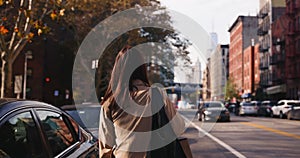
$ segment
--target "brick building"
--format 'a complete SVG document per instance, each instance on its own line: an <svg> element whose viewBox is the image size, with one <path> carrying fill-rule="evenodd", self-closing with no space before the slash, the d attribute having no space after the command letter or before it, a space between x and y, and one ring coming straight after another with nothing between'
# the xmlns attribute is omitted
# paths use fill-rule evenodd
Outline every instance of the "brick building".
<svg viewBox="0 0 300 158"><path fill-rule="evenodd" d="M244 89L244 93L249 93L254 94L259 86L260 77L259 64L259 52L258 50L259 46L257 42L254 46L254 44L248 47L244 50Z"/></svg>
<svg viewBox="0 0 300 158"><path fill-rule="evenodd" d="M286 16L287 14L289 20L285 43L286 59L285 71L286 77L286 85L287 83L286 92L286 97L290 99L300 99L300 45L300 1L298 0L286 0Z"/></svg>
<svg viewBox="0 0 300 158"><path fill-rule="evenodd" d="M72 103L72 96L71 92L72 88L72 71L74 56L73 51L68 48L68 40L72 39L65 29L63 27L56 25L58 26L51 28L56 32L55 36L51 35L35 37L30 44L27 45L16 59L13 66L13 78L14 80L15 76L20 76L24 79L24 74L25 68L24 64L25 60L25 53L32 52L32 59L27 59L27 71L26 94L26 99L29 99L42 101L59 106L59 105ZM22 86L21 99L23 96L23 91L24 81L22 79Z"/></svg>
<svg viewBox="0 0 300 158"><path fill-rule="evenodd" d="M203 100L207 101L211 99L211 85L210 80L211 82L210 73L210 67L211 63L210 62L210 58L208 58L206 66L203 72L202 82L203 86L202 95Z"/></svg>
<svg viewBox="0 0 300 158"><path fill-rule="evenodd" d="M239 16L229 29L230 34L229 59L229 76L233 82L236 86L240 94L240 96L243 92L244 94L245 86L249 81L245 81L245 74L249 74L247 68L246 72L245 71L245 56L247 60L248 59L245 55L245 50L251 46L252 41L257 42L257 38L256 34L257 28L257 17L255 16Z"/></svg>

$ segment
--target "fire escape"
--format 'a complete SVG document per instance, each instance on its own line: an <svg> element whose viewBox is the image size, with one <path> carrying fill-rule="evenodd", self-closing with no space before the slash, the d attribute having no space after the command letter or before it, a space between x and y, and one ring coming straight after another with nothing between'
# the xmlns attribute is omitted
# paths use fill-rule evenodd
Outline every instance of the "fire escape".
<svg viewBox="0 0 300 158"><path fill-rule="evenodd" d="M297 48L297 35L299 38L300 30L300 26L299 21L297 24L297 18L296 13L299 11L300 7L300 1L298 0L287 0L287 4L286 11L287 14L290 18L291 19L288 25L287 41L286 50L286 55L287 59L286 63L286 78L289 79L295 79L300 78L300 74L298 69L299 69L297 65L297 58L299 58L300 52L299 48Z"/></svg>
<svg viewBox="0 0 300 158"><path fill-rule="evenodd" d="M269 65L268 54L269 48L270 48L267 42L266 41L265 37L268 36L268 29L267 25L268 17L268 13L267 8L265 8L261 10L257 16L258 18L261 22L257 30L257 35L263 40L260 40L259 51L263 57L260 59L259 68L262 73L260 75L260 86L263 87L268 87L269 77L269 76L265 74L268 72Z"/></svg>

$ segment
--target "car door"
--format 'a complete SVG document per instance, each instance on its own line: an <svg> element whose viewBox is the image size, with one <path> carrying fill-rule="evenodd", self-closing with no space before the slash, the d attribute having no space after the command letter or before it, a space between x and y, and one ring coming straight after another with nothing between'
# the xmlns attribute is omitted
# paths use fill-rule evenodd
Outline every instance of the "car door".
<svg viewBox="0 0 300 158"><path fill-rule="evenodd" d="M8 157L21 158L42 158L49 157L46 150L45 145L42 140L41 134L36 121L35 117L34 117L32 109L23 110L15 111L7 116L1 120L0 125L0 150L4 155Z"/></svg>
<svg viewBox="0 0 300 158"><path fill-rule="evenodd" d="M275 115L279 115L280 107L280 106L284 105L284 102L282 101L280 101L272 107L273 114Z"/></svg>
<svg viewBox="0 0 300 158"><path fill-rule="evenodd" d="M76 122L61 112L42 109L36 109L36 113L40 120L41 125L43 129L44 133L45 140L47 140L47 142L51 156L52 157L96 157L98 154L97 148L94 145L92 141L90 141L92 137L87 133L80 129L80 128Z"/></svg>

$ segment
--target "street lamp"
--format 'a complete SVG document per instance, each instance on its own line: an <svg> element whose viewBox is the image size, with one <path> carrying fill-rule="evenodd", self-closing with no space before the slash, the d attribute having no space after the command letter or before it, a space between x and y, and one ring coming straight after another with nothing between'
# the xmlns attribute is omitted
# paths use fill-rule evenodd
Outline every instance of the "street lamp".
<svg viewBox="0 0 300 158"><path fill-rule="evenodd" d="M23 88L23 99L26 99L26 90L27 76L27 63L28 59L32 59L32 50L31 52L30 50L26 52L25 55L24 69L24 73Z"/></svg>

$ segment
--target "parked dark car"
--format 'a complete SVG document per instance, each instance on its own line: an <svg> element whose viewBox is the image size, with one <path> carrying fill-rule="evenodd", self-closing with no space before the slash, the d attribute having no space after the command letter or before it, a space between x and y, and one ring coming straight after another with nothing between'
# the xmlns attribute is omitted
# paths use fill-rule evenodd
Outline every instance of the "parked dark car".
<svg viewBox="0 0 300 158"><path fill-rule="evenodd" d="M291 107L291 111L290 109L287 113L287 118L290 120L295 119L300 120L300 103L294 103Z"/></svg>
<svg viewBox="0 0 300 158"><path fill-rule="evenodd" d="M85 104L73 105L67 105L61 106L61 109L68 113L71 117L79 123L84 129L88 131L94 136L98 139L99 120L100 115L100 111L101 107L99 103L83 103Z"/></svg>
<svg viewBox="0 0 300 158"><path fill-rule="evenodd" d="M257 112L258 116L264 116L268 117L272 116L272 107L278 103L274 101L272 101L266 100L268 101L262 101L259 107Z"/></svg>
<svg viewBox="0 0 300 158"><path fill-rule="evenodd" d="M206 121L225 121L229 122L230 120L230 112L225 107L223 103L218 101L211 101L207 102L204 102L204 109L202 115L197 115L202 117L203 118L198 118L199 120Z"/></svg>
<svg viewBox="0 0 300 158"><path fill-rule="evenodd" d="M42 102L11 99L0 99L0 151L2 156L14 158L33 158L68 157L72 158L77 157L85 157L90 158L98 157L98 144L96 139L87 132L66 113L60 109L51 105Z"/></svg>

